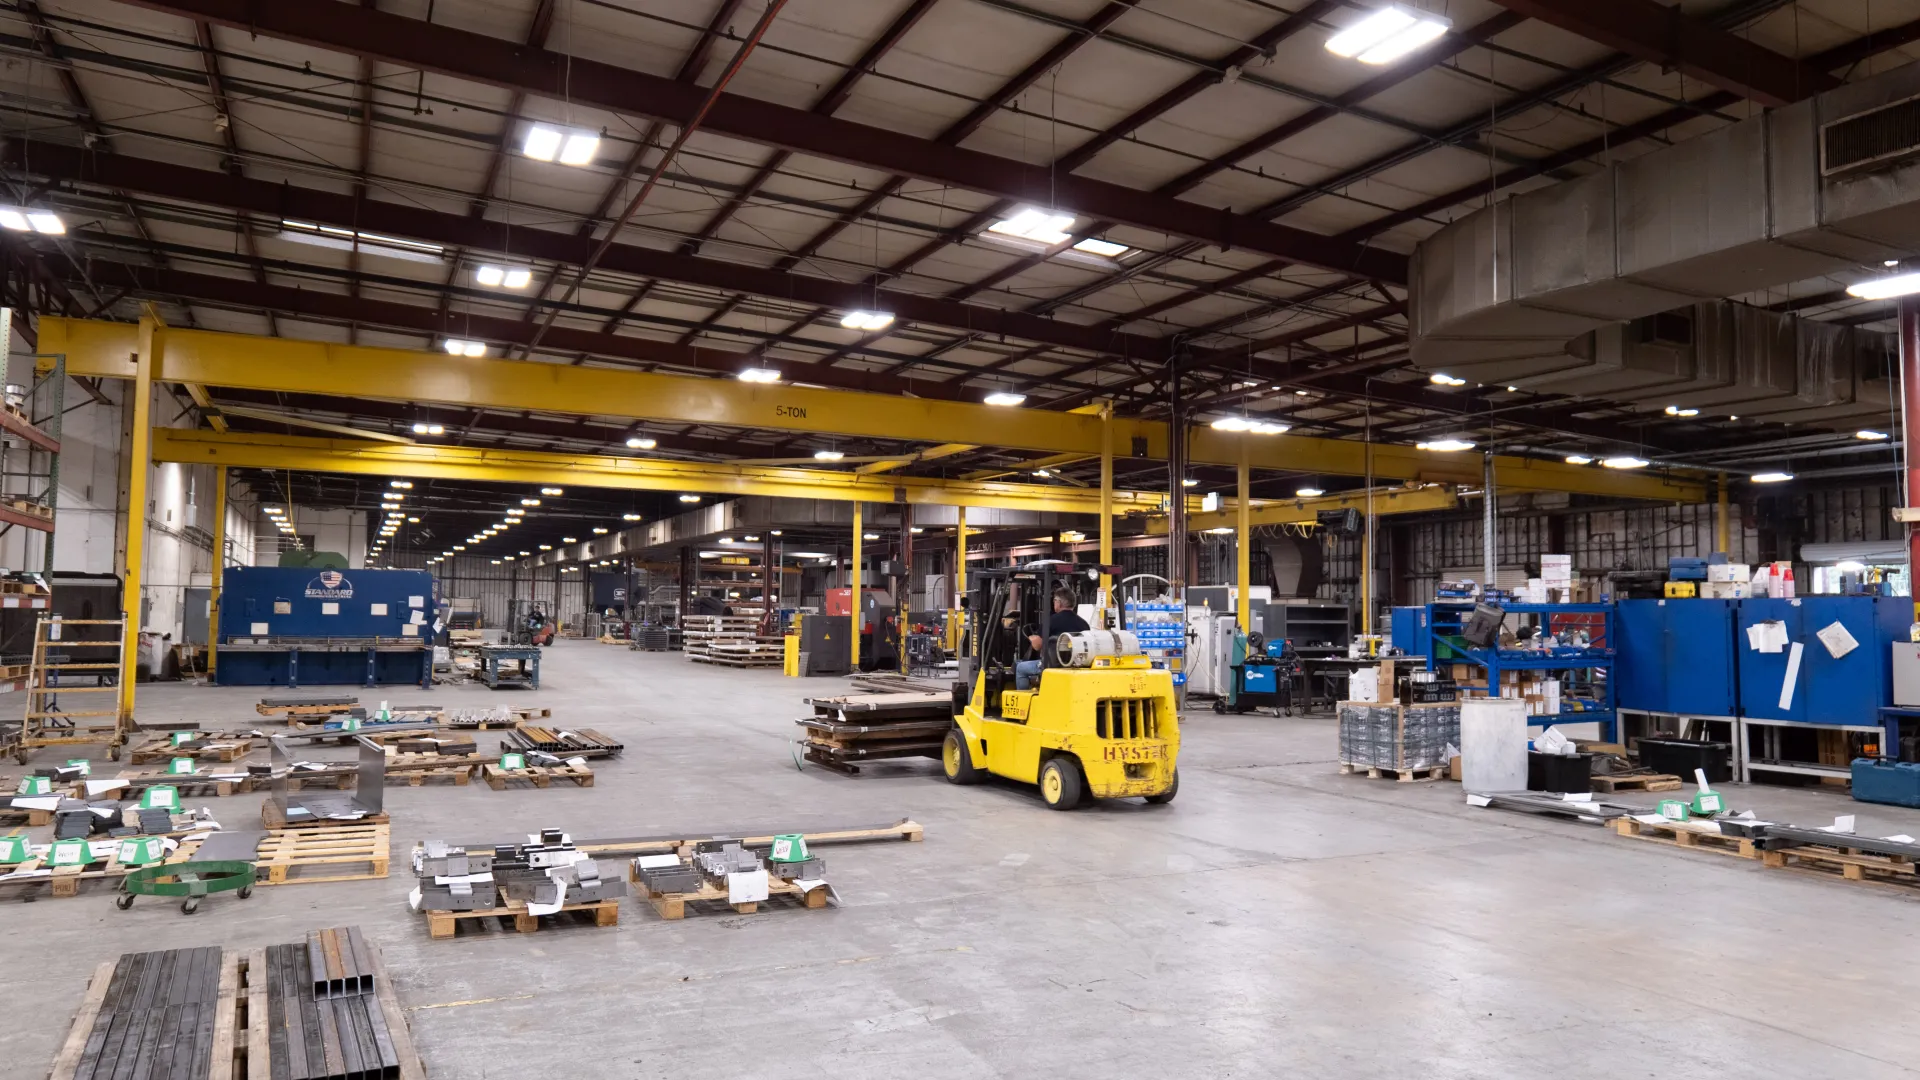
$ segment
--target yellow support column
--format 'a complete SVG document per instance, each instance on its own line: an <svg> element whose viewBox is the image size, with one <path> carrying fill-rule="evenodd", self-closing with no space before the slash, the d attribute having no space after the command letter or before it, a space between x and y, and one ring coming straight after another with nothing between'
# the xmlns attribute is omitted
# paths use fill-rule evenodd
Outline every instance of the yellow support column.
<svg viewBox="0 0 1920 1080"><path fill-rule="evenodd" d="M962 599L967 595L967 535L966 506L956 507L958 522L956 532L956 566L955 571L956 597Z"/></svg>
<svg viewBox="0 0 1920 1080"><path fill-rule="evenodd" d="M1250 577L1251 567L1250 536L1251 524L1250 467L1247 441L1243 437L1237 469L1237 499L1236 522L1238 587L1237 618L1242 632L1251 631Z"/></svg>
<svg viewBox="0 0 1920 1080"><path fill-rule="evenodd" d="M1113 425L1112 406L1110 402L1102 407L1101 446L1099 560L1103 568L1113 563ZM1099 579L1100 599L1103 604L1114 603L1112 595L1113 582L1111 576L1103 569Z"/></svg>
<svg viewBox="0 0 1920 1080"><path fill-rule="evenodd" d="M856 501L853 505L852 532L852 553L849 577L851 618L851 635L849 644L850 670L856 673L859 669L860 653L860 641L863 619L863 577L861 569L863 532L862 503Z"/></svg>
<svg viewBox="0 0 1920 1080"><path fill-rule="evenodd" d="M1722 553L1730 553L1730 512L1727 476L1725 472L1719 472L1716 479L1717 497L1716 529L1717 537L1717 550Z"/></svg>
<svg viewBox="0 0 1920 1080"><path fill-rule="evenodd" d="M210 681L217 664L218 615L223 584L228 488L228 470L226 466L217 466L215 470L216 486L214 503L213 554L210 585L209 635L207 668Z"/></svg>
<svg viewBox="0 0 1920 1080"><path fill-rule="evenodd" d="M116 746L133 727L138 634L140 628L145 535L147 526L148 484L150 465L153 379L156 363L154 334L160 325L150 312L139 321L134 377L128 391L133 395L134 410L131 441L129 447L126 557L122 604L124 620L117 721L121 732L115 739Z"/></svg>

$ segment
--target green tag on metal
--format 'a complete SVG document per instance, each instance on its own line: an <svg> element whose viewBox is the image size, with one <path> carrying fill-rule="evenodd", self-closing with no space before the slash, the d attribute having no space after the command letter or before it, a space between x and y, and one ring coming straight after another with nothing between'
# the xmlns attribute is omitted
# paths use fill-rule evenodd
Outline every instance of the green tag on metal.
<svg viewBox="0 0 1920 1080"><path fill-rule="evenodd" d="M518 753L506 753L501 755L500 768L508 770L522 770L526 768L525 755Z"/></svg>
<svg viewBox="0 0 1920 1080"><path fill-rule="evenodd" d="M89 851L87 842L83 840L63 840L54 843L51 847L46 864L55 867L84 865L89 859Z"/></svg>
<svg viewBox="0 0 1920 1080"><path fill-rule="evenodd" d="M1674 799L1665 799L1658 803L1657 812L1662 816L1675 821L1684 821L1689 819L1689 806L1686 801Z"/></svg>
<svg viewBox="0 0 1920 1080"><path fill-rule="evenodd" d="M190 757L175 757L170 759L167 772L171 775L192 775L196 770L194 759Z"/></svg>
<svg viewBox="0 0 1920 1080"><path fill-rule="evenodd" d="M179 805L177 788L165 785L158 785L147 789L141 800L140 806L144 809L177 809Z"/></svg>
<svg viewBox="0 0 1920 1080"><path fill-rule="evenodd" d="M91 771L90 762L86 759L70 759L64 764L69 768L77 768L83 777L91 775Z"/></svg>
<svg viewBox="0 0 1920 1080"><path fill-rule="evenodd" d="M39 776L25 776L20 779L16 793L21 796L44 796L52 794L52 786L50 778Z"/></svg>
<svg viewBox="0 0 1920 1080"><path fill-rule="evenodd" d="M121 843L117 858L120 865L141 866L159 862L167 853L161 837L144 836L124 839Z"/></svg>
<svg viewBox="0 0 1920 1080"><path fill-rule="evenodd" d="M774 837L770 857L772 861L787 863L805 862L809 858L803 834L782 834Z"/></svg>
<svg viewBox="0 0 1920 1080"><path fill-rule="evenodd" d="M0 864L12 864L28 861L28 846L26 837L19 835L0 836Z"/></svg>
<svg viewBox="0 0 1920 1080"><path fill-rule="evenodd" d="M170 746L177 747L193 740L195 733L190 731L175 731L170 734Z"/></svg>

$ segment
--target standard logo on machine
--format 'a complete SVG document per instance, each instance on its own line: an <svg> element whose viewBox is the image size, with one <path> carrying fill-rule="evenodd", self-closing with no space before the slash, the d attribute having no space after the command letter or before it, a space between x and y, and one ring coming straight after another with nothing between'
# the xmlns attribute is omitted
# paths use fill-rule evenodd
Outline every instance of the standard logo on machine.
<svg viewBox="0 0 1920 1080"><path fill-rule="evenodd" d="M325 570L308 584L305 591L305 597L329 600L350 599L353 595L352 583L341 573L335 570Z"/></svg>

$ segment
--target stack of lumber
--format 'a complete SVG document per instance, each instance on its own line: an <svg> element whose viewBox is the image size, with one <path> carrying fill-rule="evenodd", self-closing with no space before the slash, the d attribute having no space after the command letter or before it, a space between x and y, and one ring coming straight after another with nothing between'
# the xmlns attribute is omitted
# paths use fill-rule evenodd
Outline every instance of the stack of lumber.
<svg viewBox="0 0 1920 1080"><path fill-rule="evenodd" d="M815 714L795 720L805 733L805 759L846 774L858 774L860 762L909 757L938 757L945 734L952 726L952 696L950 691L906 690L805 699Z"/></svg>

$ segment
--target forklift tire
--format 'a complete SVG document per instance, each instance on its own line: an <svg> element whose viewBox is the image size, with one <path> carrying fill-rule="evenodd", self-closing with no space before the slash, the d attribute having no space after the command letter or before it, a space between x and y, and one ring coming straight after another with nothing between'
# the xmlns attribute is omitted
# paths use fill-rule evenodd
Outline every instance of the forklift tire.
<svg viewBox="0 0 1920 1080"><path fill-rule="evenodd" d="M1172 780L1167 790L1159 794L1146 796L1145 801L1150 804L1163 805L1171 802L1177 794L1179 787L1179 774L1177 768L1173 772Z"/></svg>
<svg viewBox="0 0 1920 1080"><path fill-rule="evenodd" d="M1044 764L1039 777L1039 784L1043 798L1049 808L1056 810L1071 810L1081 802L1083 791L1083 783L1077 762L1069 756L1062 755L1051 758Z"/></svg>
<svg viewBox="0 0 1920 1080"><path fill-rule="evenodd" d="M973 765L969 748L957 727L949 730L943 741L941 759L945 777L951 783L963 785L979 784L986 778L986 771Z"/></svg>

